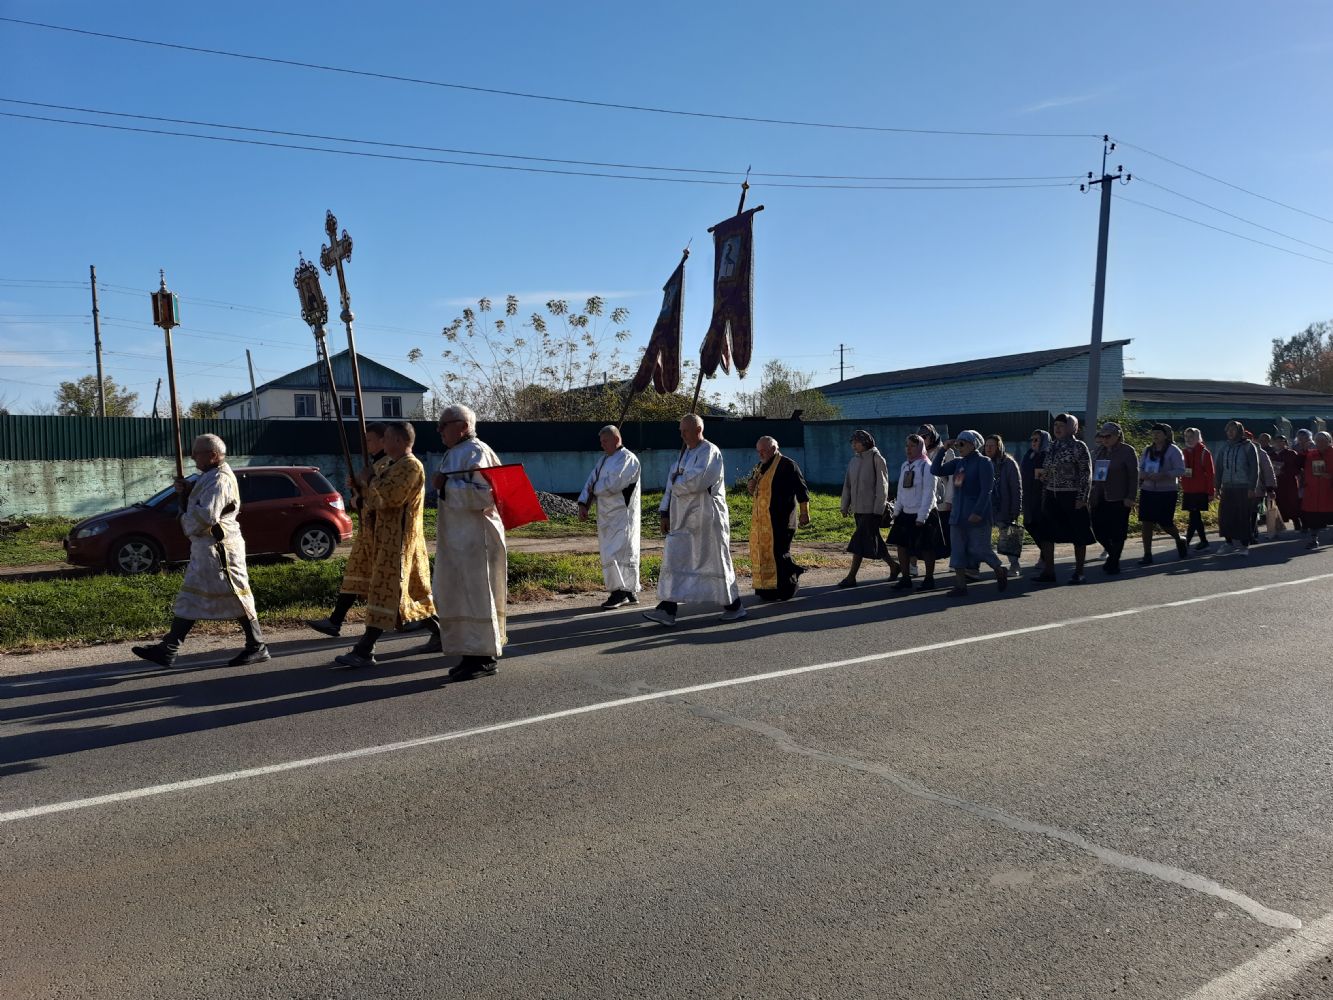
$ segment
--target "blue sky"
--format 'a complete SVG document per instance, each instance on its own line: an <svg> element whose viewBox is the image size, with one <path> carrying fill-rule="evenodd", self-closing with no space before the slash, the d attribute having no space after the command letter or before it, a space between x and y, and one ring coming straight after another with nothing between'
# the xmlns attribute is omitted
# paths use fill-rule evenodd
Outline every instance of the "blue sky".
<svg viewBox="0 0 1333 1000"><path fill-rule="evenodd" d="M0 14L122 34L511 90L729 114L914 128L1111 135L1331 220L1333 7L1321 2L1120 3L1104 17L1088 5L1050 4L518 4L124 5L6 0ZM695 355L710 312L708 227L735 210L735 187L558 176L346 157L0 119L0 180L6 193L0 257L0 398L22 410L51 400L56 382L93 371L86 268L98 265L108 373L150 399L163 366L160 334L145 323L159 266L186 302L176 346L184 401L247 387L243 349L253 347L260 382L314 360L290 281L298 251L318 252L325 208L333 208L357 244L349 271L361 351L411 374L407 350L421 346L429 362L445 347L438 332L465 300L516 292L535 305L553 294L598 291L631 310L632 349L645 344L664 282L690 238L685 353ZM984 138L802 128L634 113L360 78L146 47L0 23L0 97L385 141L538 156L736 171L783 173L932 177L1076 177L1101 166L1095 138ZM750 203L767 205L757 220L755 371L772 356L831 381L838 343L849 344L855 374L1078 343L1089 337L1098 199L1071 187L957 191L783 189L755 184ZM1122 146L1112 157L1140 178L1285 234L1267 232L1138 180L1115 193L1324 260L1324 264L1253 244L1122 201L1113 210L1105 337L1132 337L1129 368L1149 375L1264 380L1271 340L1333 315L1333 227ZM708 387L727 396L738 384L724 377ZM0 111L62 115L0 103Z"/></svg>

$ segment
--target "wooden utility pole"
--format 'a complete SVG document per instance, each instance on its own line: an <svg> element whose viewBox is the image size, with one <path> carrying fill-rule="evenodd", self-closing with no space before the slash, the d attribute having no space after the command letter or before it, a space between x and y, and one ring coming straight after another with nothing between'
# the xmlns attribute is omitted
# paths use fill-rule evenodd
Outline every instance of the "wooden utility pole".
<svg viewBox="0 0 1333 1000"><path fill-rule="evenodd" d="M1087 182L1080 185L1080 190L1085 191L1098 184L1101 190L1099 226L1087 390L1083 430L1085 441L1090 441L1095 437L1099 417L1102 340L1112 183L1118 180L1129 181L1133 175L1123 173L1123 166L1117 166L1117 173L1108 175L1106 167L1108 153L1116 147L1105 135L1101 179L1093 179L1093 174L1089 173Z"/></svg>
<svg viewBox="0 0 1333 1000"><path fill-rule="evenodd" d="M246 348L246 354L247 364L252 395L252 415L253 419L262 419L259 408L259 402L254 375L254 370L250 350Z"/></svg>
<svg viewBox="0 0 1333 1000"><path fill-rule="evenodd" d="M106 417L105 385L104 381L102 352L95 266L90 264L90 275L92 306L92 317L94 336L97 384L97 416Z"/></svg>

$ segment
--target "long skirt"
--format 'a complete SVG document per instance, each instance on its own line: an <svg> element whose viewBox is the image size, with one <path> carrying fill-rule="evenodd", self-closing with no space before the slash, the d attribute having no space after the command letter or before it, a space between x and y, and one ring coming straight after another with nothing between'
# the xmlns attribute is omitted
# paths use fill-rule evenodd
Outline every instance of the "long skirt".
<svg viewBox="0 0 1333 1000"><path fill-rule="evenodd" d="M855 518L855 529L846 549L848 553L870 559L885 560L888 556L888 550L880 532L882 515L856 513Z"/></svg>
<svg viewBox="0 0 1333 1000"><path fill-rule="evenodd" d="M1069 543L1086 546L1096 541L1091 525L1090 513L1087 506L1076 508L1076 495L1072 492L1055 492L1046 489L1043 493L1041 518L1036 539L1043 543Z"/></svg>
<svg viewBox="0 0 1333 1000"><path fill-rule="evenodd" d="M1139 517L1141 523L1163 526L1173 524L1178 498L1178 492L1174 490L1170 491L1140 490L1139 505Z"/></svg>
<svg viewBox="0 0 1333 1000"><path fill-rule="evenodd" d="M944 535L944 528L938 511L932 509L923 521L918 521L918 515L913 513L901 513L896 516L888 534L888 545L905 548L911 558L932 559L947 557L950 551L950 546Z"/></svg>
<svg viewBox="0 0 1333 1000"><path fill-rule="evenodd" d="M1305 529L1316 531L1327 527L1333 523L1333 512L1326 512L1302 511L1300 516L1302 525Z"/></svg>
<svg viewBox="0 0 1333 1000"><path fill-rule="evenodd" d="M804 572L804 568L795 563L790 553L790 548L796 532L788 528L775 528L773 532L773 545L777 577L777 588L756 588L755 593L763 601L788 600L795 595L798 588L800 575Z"/></svg>
<svg viewBox="0 0 1333 1000"><path fill-rule="evenodd" d="M1226 541L1249 545L1253 538L1255 514L1258 502L1251 497L1249 487L1222 487L1221 492L1221 500L1219 508L1219 532Z"/></svg>
<svg viewBox="0 0 1333 1000"><path fill-rule="evenodd" d="M1112 561L1112 567L1121 556L1127 538L1130 510L1122 500L1108 501L1103 500L1091 508L1091 521L1093 530L1097 540L1107 551L1108 559Z"/></svg>

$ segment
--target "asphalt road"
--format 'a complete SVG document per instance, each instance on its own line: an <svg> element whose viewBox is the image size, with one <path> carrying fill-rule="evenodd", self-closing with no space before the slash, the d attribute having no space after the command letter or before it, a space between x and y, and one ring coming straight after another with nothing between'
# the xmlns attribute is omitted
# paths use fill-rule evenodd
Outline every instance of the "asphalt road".
<svg viewBox="0 0 1333 1000"><path fill-rule="evenodd" d="M371 676L326 671L334 640L284 642L272 663L230 671L213 652L186 656L176 669L71 669L0 680L0 997L247 998L588 997L1223 998L1333 997L1333 705L1328 610L1333 601L1333 554L1287 541L1235 556L1166 563L1082 587L980 586L962 603L939 592L898 597L879 582L848 591L812 586L790 605L751 607L750 619L725 626L689 607L673 632L643 623L636 613L568 609L516 615L499 676L456 686L440 684L448 661L410 655L420 636L386 639L384 664Z"/></svg>

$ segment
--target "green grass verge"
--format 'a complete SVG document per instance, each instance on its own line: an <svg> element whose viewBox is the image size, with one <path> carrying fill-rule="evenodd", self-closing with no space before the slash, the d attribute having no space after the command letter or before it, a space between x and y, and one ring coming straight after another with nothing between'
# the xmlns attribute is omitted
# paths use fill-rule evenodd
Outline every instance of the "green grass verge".
<svg viewBox="0 0 1333 1000"><path fill-rule="evenodd" d="M75 520L66 518L24 518L29 527L0 538L0 566L10 567L38 565L63 562L65 558L63 542Z"/></svg>

